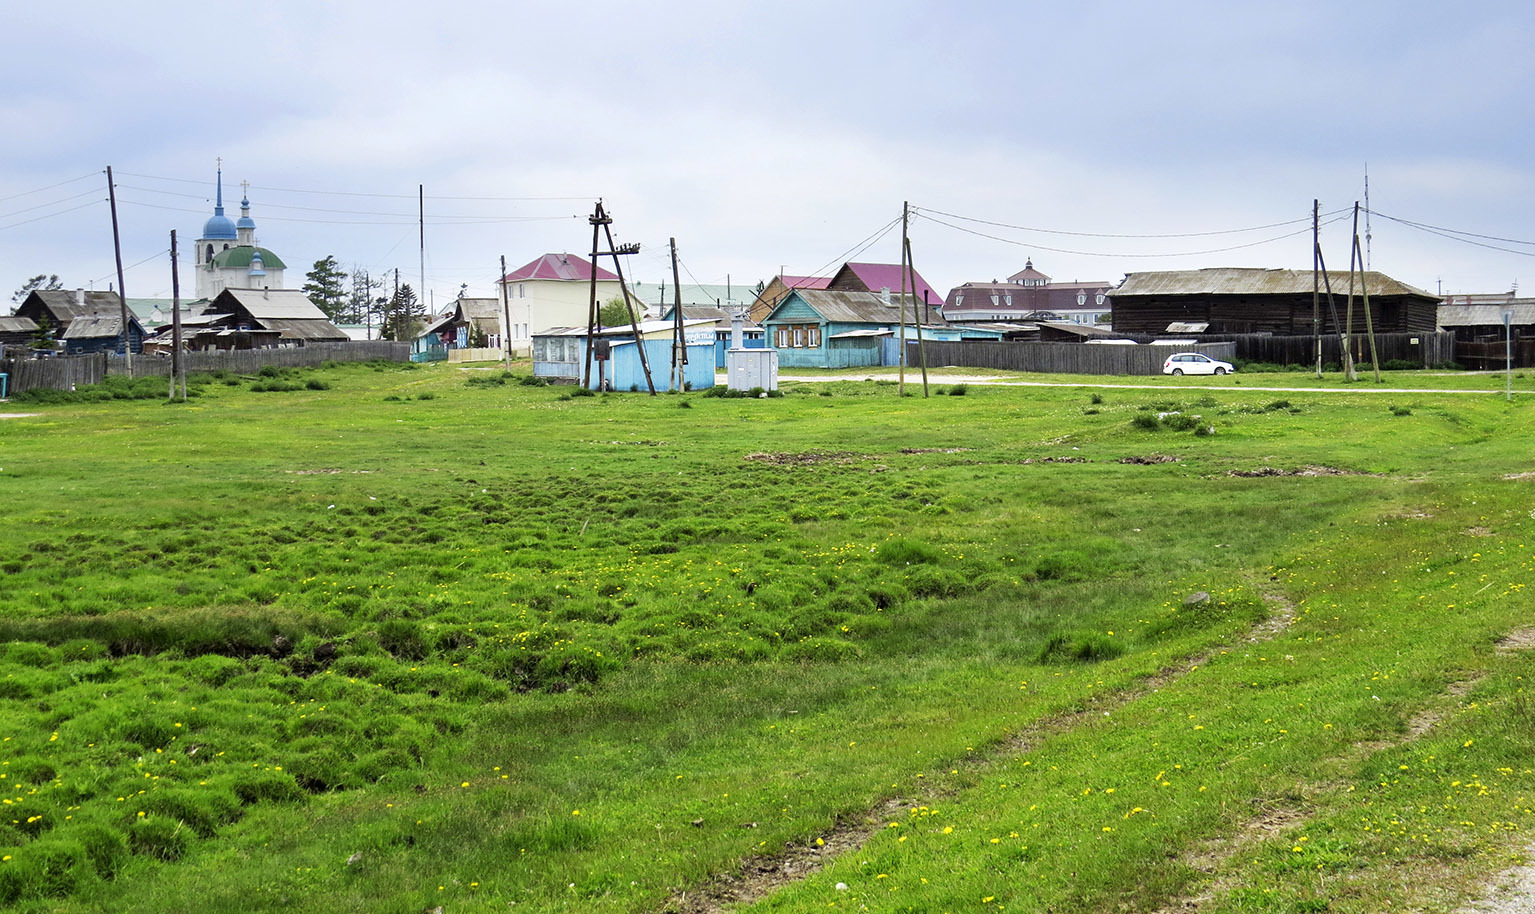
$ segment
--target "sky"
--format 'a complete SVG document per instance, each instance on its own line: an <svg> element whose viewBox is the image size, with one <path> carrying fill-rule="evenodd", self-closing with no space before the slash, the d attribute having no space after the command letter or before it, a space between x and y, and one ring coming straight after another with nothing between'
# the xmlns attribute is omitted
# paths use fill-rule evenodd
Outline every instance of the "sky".
<svg viewBox="0 0 1535 914"><path fill-rule="evenodd" d="M1109 2L702 2L535 4L522 2L174 4L87 3L8 5L0 16L8 47L0 61L0 287L7 295L36 273L58 274L67 288L116 286L106 167L113 166L128 296L170 297L169 233L176 229L183 269L214 203L216 164L222 157L226 213L235 218L247 180L258 241L285 260L290 288L321 258L407 281L440 306L459 294L493 295L502 256L511 270L547 252L590 252L589 214L601 199L617 243L642 246L623 261L626 279L670 283L669 239L676 238L683 282L751 287L777 274L828 275L845 260L898 262L903 204L910 203L913 263L937 289L1007 277L1028 262L1058 281L1120 280L1128 272L1226 266L1311 268L1310 213L1318 200L1328 268L1348 269L1352 208L1369 187L1369 266L1433 293L1535 293L1535 135L1535 5L1511 2ZM424 195L424 258L418 225L418 194Z"/></svg>

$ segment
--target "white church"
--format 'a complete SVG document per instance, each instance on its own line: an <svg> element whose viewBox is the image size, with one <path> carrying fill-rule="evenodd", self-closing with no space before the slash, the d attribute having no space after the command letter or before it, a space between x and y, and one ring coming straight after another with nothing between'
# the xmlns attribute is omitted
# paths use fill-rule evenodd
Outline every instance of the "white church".
<svg viewBox="0 0 1535 914"><path fill-rule="evenodd" d="M251 217L247 182L242 186L245 192L241 202L241 217L233 221L225 215L222 197L222 169L220 161L214 215L207 220L195 245L196 296L210 301L226 288L247 289L283 289L284 262L273 252L256 244L255 223Z"/></svg>

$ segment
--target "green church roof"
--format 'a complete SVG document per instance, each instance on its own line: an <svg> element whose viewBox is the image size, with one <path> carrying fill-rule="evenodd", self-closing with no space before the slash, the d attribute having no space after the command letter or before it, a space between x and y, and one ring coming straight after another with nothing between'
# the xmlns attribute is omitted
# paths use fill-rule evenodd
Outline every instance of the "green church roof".
<svg viewBox="0 0 1535 914"><path fill-rule="evenodd" d="M218 252L211 261L212 265L218 268L246 268L250 266L253 254L260 253L264 269L285 269L286 265L279 257L266 248L246 245L240 245Z"/></svg>

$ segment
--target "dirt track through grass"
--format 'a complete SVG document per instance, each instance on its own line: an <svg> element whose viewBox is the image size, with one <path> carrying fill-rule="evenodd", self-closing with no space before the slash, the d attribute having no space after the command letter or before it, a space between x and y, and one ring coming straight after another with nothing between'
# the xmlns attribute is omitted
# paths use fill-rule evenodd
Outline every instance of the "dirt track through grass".
<svg viewBox="0 0 1535 914"><path fill-rule="evenodd" d="M667 914L721 914L728 909L757 902L790 883L809 877L840 856L860 849L890 821L912 807L933 806L956 795L952 788L923 795L889 799L856 821L845 821L817 837L813 844L788 844L781 852L750 857L733 873L719 875L698 887L676 893L661 910ZM1053 737L1065 734L1089 721L1140 700L1173 683L1192 670L1204 665L1225 648L1266 643L1278 637L1295 618L1295 605L1270 585L1260 590L1270 614L1235 639L1166 666L1134 688L1090 696L1078 710L1045 717L1006 738L989 752L954 762L975 771L1033 751Z"/></svg>

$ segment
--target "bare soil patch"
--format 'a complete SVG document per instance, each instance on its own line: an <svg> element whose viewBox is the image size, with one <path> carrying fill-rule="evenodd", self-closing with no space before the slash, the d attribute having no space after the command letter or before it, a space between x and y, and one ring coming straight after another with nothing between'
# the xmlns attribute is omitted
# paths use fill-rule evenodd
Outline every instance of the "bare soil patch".
<svg viewBox="0 0 1535 914"><path fill-rule="evenodd" d="M1246 478L1277 477L1313 477L1363 475L1379 475L1321 465L1309 465L1289 470L1266 466L1250 470L1228 470L1228 476Z"/></svg>
<svg viewBox="0 0 1535 914"><path fill-rule="evenodd" d="M825 451L812 451L799 453L775 452L761 452L746 454L744 460L782 466L810 466L829 463L836 464L849 464L855 461L873 459L870 455L844 451L831 452Z"/></svg>
<svg viewBox="0 0 1535 914"><path fill-rule="evenodd" d="M913 455L920 454L942 453L947 454L971 452L974 448L960 447L953 447L951 448L901 448L899 452L903 454Z"/></svg>
<svg viewBox="0 0 1535 914"><path fill-rule="evenodd" d="M37 413L0 413L0 420L9 419L15 419L33 417L41 415Z"/></svg>
<svg viewBox="0 0 1535 914"><path fill-rule="evenodd" d="M1134 465L1152 465L1177 462L1177 458L1170 455L1154 454L1153 455L1137 456L1127 456L1119 459L1117 462L1121 464Z"/></svg>

